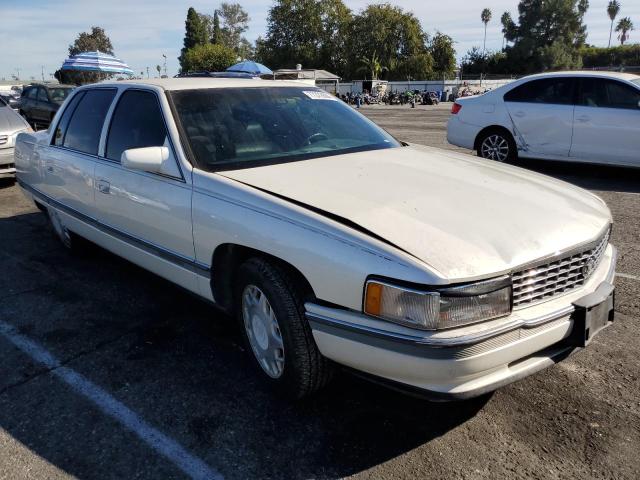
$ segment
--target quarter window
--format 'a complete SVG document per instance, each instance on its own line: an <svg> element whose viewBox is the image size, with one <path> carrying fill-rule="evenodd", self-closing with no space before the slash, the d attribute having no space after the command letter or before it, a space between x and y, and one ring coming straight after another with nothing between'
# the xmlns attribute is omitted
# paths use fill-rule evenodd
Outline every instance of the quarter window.
<svg viewBox="0 0 640 480"><path fill-rule="evenodd" d="M640 109L640 91L619 81L595 78L584 78L581 83L581 91L579 99L579 104L583 106L592 107L608 108L627 109Z"/></svg>
<svg viewBox="0 0 640 480"><path fill-rule="evenodd" d="M563 78L552 77L544 79L530 81L515 88L505 94L504 99L506 102L569 105L573 104L573 100L574 78L567 77Z"/></svg>
<svg viewBox="0 0 640 480"><path fill-rule="evenodd" d="M63 142L65 147L89 154L97 155L101 132L105 117L111 103L115 95L116 89L98 89L87 91L79 102L69 122Z"/></svg>
<svg viewBox="0 0 640 480"><path fill-rule="evenodd" d="M113 115L107 141L105 157L119 162L124 151L128 149L161 146L165 144L167 133L160 108L155 94L138 90L128 90L123 93L119 100Z"/></svg>

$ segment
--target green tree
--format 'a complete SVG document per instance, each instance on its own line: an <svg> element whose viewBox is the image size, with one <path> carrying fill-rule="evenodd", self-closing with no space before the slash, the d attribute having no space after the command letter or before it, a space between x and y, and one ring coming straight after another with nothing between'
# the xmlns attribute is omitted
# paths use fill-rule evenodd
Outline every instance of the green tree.
<svg viewBox="0 0 640 480"><path fill-rule="evenodd" d="M444 77L449 78L453 78L456 66L456 52L453 44L453 40L450 36L437 31L436 34L428 41L428 50L433 60L433 76L439 79Z"/></svg>
<svg viewBox="0 0 640 480"><path fill-rule="evenodd" d="M183 72L211 71L211 72L222 71L234 64L236 60L236 54L232 49L220 44L203 43L205 44L199 44L187 50L184 55L182 69Z"/></svg>
<svg viewBox="0 0 640 480"><path fill-rule="evenodd" d="M640 64L640 43L633 45L624 45L607 48L603 47L584 47L581 52L583 60L584 67L588 68L601 67L623 67L627 65L635 66Z"/></svg>
<svg viewBox="0 0 640 480"><path fill-rule="evenodd" d="M242 34L248 30L248 23L250 19L248 14L239 3L223 3L217 11L222 19L221 38L223 44L237 52L239 49L243 38ZM215 22L215 13L214 20Z"/></svg>
<svg viewBox="0 0 640 480"><path fill-rule="evenodd" d="M267 35L256 42L256 55L259 60L274 69L294 66L299 63L307 67L325 69L344 77L347 69L346 46L345 40L348 36L348 31L352 17L349 9L339 0L276 0L269 11L267 22ZM367 51L366 54L360 54L357 58L370 56Z"/></svg>
<svg viewBox="0 0 640 480"><path fill-rule="evenodd" d="M97 51L113 55L113 47L111 42L104 29L93 25L90 32L81 32L73 43L69 45L68 50L70 56L79 54L80 53ZM97 72L59 70L54 73L54 77L62 83L79 85L101 81L106 79L112 76L112 74Z"/></svg>
<svg viewBox="0 0 640 480"><path fill-rule="evenodd" d="M486 8L484 8L481 13L481 20L484 25L484 31L483 52L487 51L486 50L486 42L487 26L490 21L492 17L492 13L490 9Z"/></svg>
<svg viewBox="0 0 640 480"><path fill-rule="evenodd" d="M608 4L607 9L607 13L611 21L610 28L610 33L609 38L608 47L611 47L611 40L613 29L614 21L618 14L621 8L620 3L616 0L611 0Z"/></svg>
<svg viewBox="0 0 640 480"><path fill-rule="evenodd" d="M195 46L205 44L208 40L207 27L206 22L200 14L192 7L190 7L187 13L187 17L185 23L185 36L183 42L183 46L180 57L178 58L182 70L185 71L185 56L187 51L195 47Z"/></svg>
<svg viewBox="0 0 640 480"><path fill-rule="evenodd" d="M505 11L502 15L501 19L503 38L503 45L502 47L504 51L507 35L512 32L515 27L515 25L510 13Z"/></svg>
<svg viewBox="0 0 640 480"><path fill-rule="evenodd" d="M521 0L518 6L519 15L518 24L514 26L512 31L507 32L506 40L513 42L513 46L506 49L508 61L514 73L527 73L562 68L577 68L581 66L580 50L586 39L586 27L582 22L588 6L588 0Z"/></svg>
<svg viewBox="0 0 640 480"><path fill-rule="evenodd" d="M618 23L615 30L617 32L619 32L618 38L623 46L627 39L628 41L630 31L634 30L634 26L630 18L631 17L623 17Z"/></svg>
<svg viewBox="0 0 640 480"><path fill-rule="evenodd" d="M374 51L382 64L388 67L388 76L389 80L421 77L426 74L424 70L426 55L430 55L427 46L427 36L424 32L417 18L410 12L405 12L402 8L388 4L374 4L367 7L354 17L349 30L348 47L349 51L350 65L357 67L359 58L371 58ZM412 70L411 65L421 65L417 72ZM358 69L353 69L350 73L354 77ZM422 60L410 58L420 55Z"/></svg>
<svg viewBox="0 0 640 480"><path fill-rule="evenodd" d="M211 44L217 44L222 43L222 34L221 30L218 10L215 9L212 24L212 32L210 40Z"/></svg>
<svg viewBox="0 0 640 480"><path fill-rule="evenodd" d="M368 73L370 75L370 79L374 80L378 79L382 72L388 70L388 68L380 63L379 59L375 51L374 51L372 56L369 58L364 58L360 59L361 67L357 70L360 71L365 72L365 80Z"/></svg>

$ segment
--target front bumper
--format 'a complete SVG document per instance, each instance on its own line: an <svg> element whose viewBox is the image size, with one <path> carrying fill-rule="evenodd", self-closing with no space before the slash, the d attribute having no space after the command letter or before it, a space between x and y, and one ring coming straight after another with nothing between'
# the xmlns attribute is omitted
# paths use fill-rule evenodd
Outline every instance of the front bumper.
<svg viewBox="0 0 640 480"><path fill-rule="evenodd" d="M605 302L613 308L613 281L615 274L616 253L614 246L609 246L598 268L584 286L570 293L537 305L517 311L505 318L457 329L433 332L418 331L372 318L359 313L307 303L307 314L318 348L323 355L343 365L383 380L403 389L418 391L423 395L438 400L454 400L475 397L532 374L565 358L584 344L585 315L584 310L586 302Z"/></svg>
<svg viewBox="0 0 640 480"><path fill-rule="evenodd" d="M6 148L0 149L0 178L11 178L15 177L16 171L14 161L14 147L10 148Z"/></svg>

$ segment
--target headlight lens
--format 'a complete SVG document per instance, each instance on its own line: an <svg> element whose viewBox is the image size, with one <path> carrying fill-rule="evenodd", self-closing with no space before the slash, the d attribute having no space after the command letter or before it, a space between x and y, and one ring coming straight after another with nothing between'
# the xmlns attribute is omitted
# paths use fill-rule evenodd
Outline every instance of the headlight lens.
<svg viewBox="0 0 640 480"><path fill-rule="evenodd" d="M424 291L402 287L375 280L368 281L366 285L364 309L365 313L396 322L410 327L428 330L444 329L466 325L507 315L512 311L512 290L510 278L506 277L455 287Z"/></svg>

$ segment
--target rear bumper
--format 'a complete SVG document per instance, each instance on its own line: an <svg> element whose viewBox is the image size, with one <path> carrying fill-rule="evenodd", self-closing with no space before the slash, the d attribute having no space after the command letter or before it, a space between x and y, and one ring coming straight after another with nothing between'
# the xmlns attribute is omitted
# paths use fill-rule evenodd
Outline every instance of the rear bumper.
<svg viewBox="0 0 640 480"><path fill-rule="evenodd" d="M473 150L476 137L481 130L481 127L463 122L459 115L451 115L447 125L447 140L450 144L471 150Z"/></svg>
<svg viewBox="0 0 640 480"><path fill-rule="evenodd" d="M516 319L509 317L491 325L477 326L459 335L455 330L443 333L423 332L404 328L382 329L380 321L372 320L361 314L307 303L307 314L315 340L322 354L337 362L403 390L408 390L435 400L457 400L475 397L494 390L552 365L565 358L578 348L575 339L580 319L581 300L591 295L590 301L609 299L613 308L613 280L615 273L615 248L609 247L606 260L602 262L588 284L574 293L519 312L534 311L534 316Z"/></svg>

